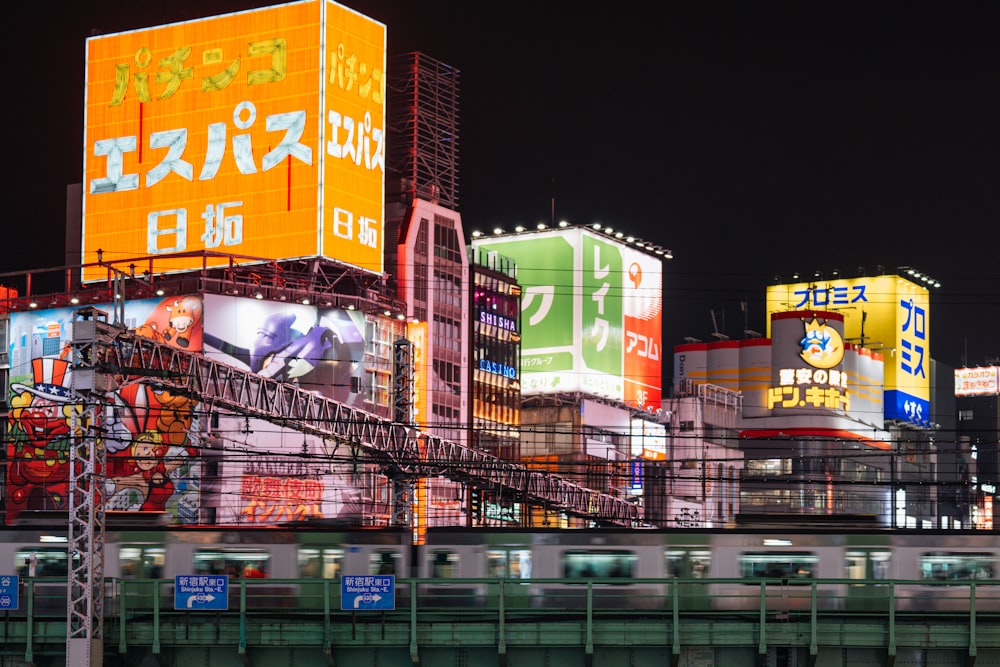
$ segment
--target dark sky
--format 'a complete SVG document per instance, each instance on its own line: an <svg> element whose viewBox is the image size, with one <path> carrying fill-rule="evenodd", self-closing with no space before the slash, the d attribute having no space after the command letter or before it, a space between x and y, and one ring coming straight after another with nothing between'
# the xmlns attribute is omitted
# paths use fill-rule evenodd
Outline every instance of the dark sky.
<svg viewBox="0 0 1000 667"><path fill-rule="evenodd" d="M764 288L778 276L789 282L792 271L838 270L847 275L913 265L942 281L931 300L932 356L949 365L979 365L1000 354L1000 273L996 260L1000 209L1000 122L998 14L984 4L937 12L864 5L727 3L660 3L655 5L548 1L491 3L431 0L360 0L347 5L388 25L390 54L417 50L462 70L460 207L467 230L547 220L553 215L577 223L602 222L670 248L676 256L665 268L665 345L668 349L688 336L711 340L714 320L720 332L738 339L745 328L764 331ZM90 34L109 33L272 4L245 0L100 1L19 4L9 25L6 103L11 242L0 248L7 270L67 264L61 243L66 185L81 180L84 39Z"/></svg>

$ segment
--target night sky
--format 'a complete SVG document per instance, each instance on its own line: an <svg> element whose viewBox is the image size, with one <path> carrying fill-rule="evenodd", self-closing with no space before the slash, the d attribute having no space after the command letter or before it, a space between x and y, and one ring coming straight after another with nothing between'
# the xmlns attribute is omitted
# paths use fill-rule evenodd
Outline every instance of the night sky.
<svg viewBox="0 0 1000 667"><path fill-rule="evenodd" d="M931 297L932 356L947 365L981 365L1000 355L1000 273L996 260L1000 206L1000 120L998 15L985 4L948 12L890 11L890 7L790 6L711 3L664 3L637 11L641 4L592 6L562 1L488 3L429 0L364 0L345 4L388 25L390 54L419 51L461 70L460 208L467 231L562 219L578 224L600 222L674 250L664 276L664 346L668 350L688 336L711 341L713 331L739 339L746 328L764 332L764 288L777 278L791 283L791 273L839 270L845 277L913 265L943 283ZM14 204L1 254L6 271L79 263L63 254L66 185L81 181L84 40L88 37L277 3L231 0L103 1L92 2L21 3L9 21L5 104L8 198Z"/></svg>

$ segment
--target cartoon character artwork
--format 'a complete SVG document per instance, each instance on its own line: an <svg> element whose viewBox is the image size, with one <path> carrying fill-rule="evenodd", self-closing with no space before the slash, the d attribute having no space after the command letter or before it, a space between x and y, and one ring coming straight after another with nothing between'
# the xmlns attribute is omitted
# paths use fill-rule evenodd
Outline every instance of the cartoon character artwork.
<svg viewBox="0 0 1000 667"><path fill-rule="evenodd" d="M800 342L801 349L800 356L806 363L816 368L825 369L833 368L842 362L844 354L844 342L839 332L828 323L822 323L814 316L809 322L803 320L804 328L804 336Z"/></svg>
<svg viewBox="0 0 1000 667"><path fill-rule="evenodd" d="M297 315L283 310L267 313L257 326L255 336L248 347L241 347L205 331L204 342L245 365L254 373L283 382L293 382L304 388L343 402L357 400L360 387L360 368L364 353L363 325L359 326L345 310L333 310L323 313L313 322L302 328L296 326Z"/></svg>
<svg viewBox="0 0 1000 667"><path fill-rule="evenodd" d="M201 301L195 297L186 297L179 299L175 299L173 304L164 307L170 314L167 327L163 335L167 342L173 341L180 347L187 348L190 344L189 332L201 321Z"/></svg>
<svg viewBox="0 0 1000 667"><path fill-rule="evenodd" d="M33 384L12 383L11 388L11 409L9 413L7 499L8 518L13 518L22 510L64 510L68 508L70 443L73 427L81 434L86 426L82 399L71 390L71 371L67 359L42 357L31 360Z"/></svg>
<svg viewBox="0 0 1000 667"><path fill-rule="evenodd" d="M112 436L107 439L107 477L106 490L109 508L119 510L165 512L175 514L179 499L175 497L178 491L188 487L191 463L196 453L189 444L193 407L189 398L175 396L166 391L158 391L145 384L135 384L123 387L116 396L115 417L108 426Z"/></svg>
<svg viewBox="0 0 1000 667"><path fill-rule="evenodd" d="M116 485L123 487L133 487L143 494L143 500L138 509L142 511L165 511L167 502L174 490L174 485L168 475L170 470L178 464L171 462L170 468L164 460L169 449L163 445L161 435L154 431L147 431L134 436L130 450L130 461L134 469L133 473L127 477L116 478Z"/></svg>
<svg viewBox="0 0 1000 667"><path fill-rule="evenodd" d="M192 351L201 351L201 334L203 318L203 304L201 298L195 295L166 298L156 306L143 323L135 328L135 334L182 349Z"/></svg>

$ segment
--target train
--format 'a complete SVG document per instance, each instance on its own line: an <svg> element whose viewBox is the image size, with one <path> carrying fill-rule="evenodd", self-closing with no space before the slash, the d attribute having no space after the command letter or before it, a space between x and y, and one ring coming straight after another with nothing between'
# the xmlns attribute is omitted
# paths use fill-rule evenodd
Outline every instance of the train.
<svg viewBox="0 0 1000 667"><path fill-rule="evenodd" d="M968 612L973 598L977 612L1000 612L1000 535L991 531L799 528L644 529L640 528L486 528L428 527L418 547L411 529L306 524L271 528L210 527L194 528L151 525L146 522L109 524L104 537L104 570L109 612L128 594L152 599L151 586L166 587L156 598L166 607L175 577L187 575L228 575L231 595L238 595L239 581L252 586L251 607L317 606L317 598L337 593L342 576L394 576L396 607L486 607L502 601L506 609L591 609L654 613L672 610L707 612L801 612L816 608L823 611L886 611L890 606L898 612ZM66 578L70 565L65 524L7 526L0 548L0 572L31 579L40 598L34 613L65 613Z"/></svg>

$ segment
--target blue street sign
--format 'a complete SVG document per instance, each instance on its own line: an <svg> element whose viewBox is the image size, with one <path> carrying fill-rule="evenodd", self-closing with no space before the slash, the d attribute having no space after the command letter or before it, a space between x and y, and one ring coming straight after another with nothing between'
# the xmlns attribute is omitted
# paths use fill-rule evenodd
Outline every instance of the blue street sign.
<svg viewBox="0 0 1000 667"><path fill-rule="evenodd" d="M174 598L174 610L228 610L228 589L229 577L225 575L179 575L175 577Z"/></svg>
<svg viewBox="0 0 1000 667"><path fill-rule="evenodd" d="M14 610L18 609L19 603L19 577L16 575L0 575L0 610Z"/></svg>
<svg viewBox="0 0 1000 667"><path fill-rule="evenodd" d="M394 575L371 575L367 576L343 576L341 580L341 610L391 610L395 609Z"/></svg>

